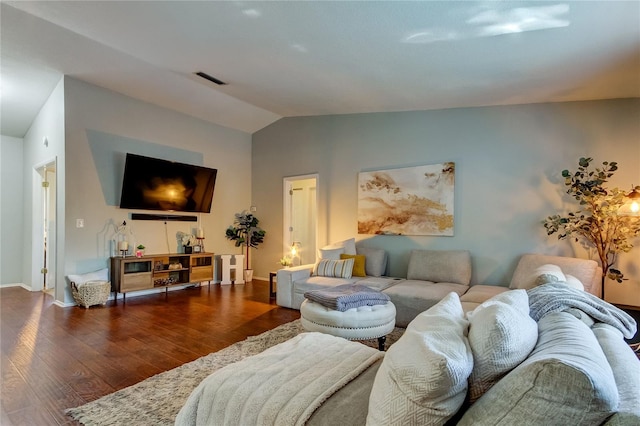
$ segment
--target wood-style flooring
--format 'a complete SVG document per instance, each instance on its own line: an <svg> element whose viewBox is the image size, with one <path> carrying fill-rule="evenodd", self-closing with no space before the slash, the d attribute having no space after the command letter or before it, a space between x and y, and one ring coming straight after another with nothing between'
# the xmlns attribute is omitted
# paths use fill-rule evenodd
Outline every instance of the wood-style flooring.
<svg viewBox="0 0 640 426"><path fill-rule="evenodd" d="M53 297L41 292L30 292L18 287L0 289L1 397L0 425L71 425L78 424L64 414L64 409L78 406L223 348L234 343L300 317L299 311L279 307L269 297L268 282L254 280L253 283L235 286L206 285L165 293L134 297L131 293L124 304L121 297L117 302L109 301L106 306L62 308L53 304Z"/></svg>

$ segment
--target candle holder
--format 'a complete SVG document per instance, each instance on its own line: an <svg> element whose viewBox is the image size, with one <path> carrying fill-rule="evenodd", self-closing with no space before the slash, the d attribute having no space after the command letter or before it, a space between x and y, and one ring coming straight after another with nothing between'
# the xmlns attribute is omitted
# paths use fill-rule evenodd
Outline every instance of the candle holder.
<svg viewBox="0 0 640 426"><path fill-rule="evenodd" d="M199 251L201 252L205 252L204 245L204 237L197 237L198 243L197 245L200 247Z"/></svg>
<svg viewBox="0 0 640 426"><path fill-rule="evenodd" d="M127 251L129 250L120 250L121 254L122 257L125 258L127 254Z"/></svg>

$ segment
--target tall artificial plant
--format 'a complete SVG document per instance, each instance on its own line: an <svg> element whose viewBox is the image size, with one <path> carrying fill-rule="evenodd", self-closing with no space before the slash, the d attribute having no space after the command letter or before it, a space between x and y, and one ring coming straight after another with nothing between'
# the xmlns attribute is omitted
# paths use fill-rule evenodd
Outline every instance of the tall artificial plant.
<svg viewBox="0 0 640 426"><path fill-rule="evenodd" d="M614 267L619 253L630 251L633 247L631 240L635 237L640 235L640 218L621 214L620 209L627 201L625 192L617 188L606 188L605 184L618 168L616 162L603 162L601 167L590 168L593 158L580 158L577 171L562 170L562 175L565 180L566 192L579 202L580 210L562 215L552 215L542 222L549 235L557 233L559 239L575 238L575 241L582 241L588 247L595 250L603 270L602 280L603 288L606 276L620 283L625 279L623 273Z"/></svg>
<svg viewBox="0 0 640 426"><path fill-rule="evenodd" d="M225 235L227 239L235 241L235 247L242 247L243 253L246 247L246 269L249 269L250 262L249 259L249 248L257 248L257 246L263 242L266 232L258 226L259 220L252 214L244 210L243 212L235 214L235 219L233 225L229 226Z"/></svg>

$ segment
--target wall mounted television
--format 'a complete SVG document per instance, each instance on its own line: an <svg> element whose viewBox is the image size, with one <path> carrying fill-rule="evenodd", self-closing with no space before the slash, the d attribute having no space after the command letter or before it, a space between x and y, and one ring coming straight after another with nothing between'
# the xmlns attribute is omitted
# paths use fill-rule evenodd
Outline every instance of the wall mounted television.
<svg viewBox="0 0 640 426"><path fill-rule="evenodd" d="M120 202L120 208L150 210L202 213L210 213L217 174L216 169L153 158L127 153L126 158L122 190Z"/></svg>

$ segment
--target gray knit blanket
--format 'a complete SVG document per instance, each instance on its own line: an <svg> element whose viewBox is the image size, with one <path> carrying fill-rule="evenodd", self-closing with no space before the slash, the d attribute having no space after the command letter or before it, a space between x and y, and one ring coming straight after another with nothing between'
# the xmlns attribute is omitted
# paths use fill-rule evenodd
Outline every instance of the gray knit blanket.
<svg viewBox="0 0 640 426"><path fill-rule="evenodd" d="M594 320L611 325L621 331L625 338L630 339L635 335L637 328L635 320L625 312L614 306L587 292L572 288L562 283L548 283L528 290L530 309L530 316L537 321L549 313L560 312L570 308L576 308L588 315Z"/></svg>
<svg viewBox="0 0 640 426"><path fill-rule="evenodd" d="M353 284L346 284L324 289L312 290L304 293L305 298L312 301L334 310L342 311L365 306L382 305L386 304L390 299L388 295L379 291L363 285Z"/></svg>

